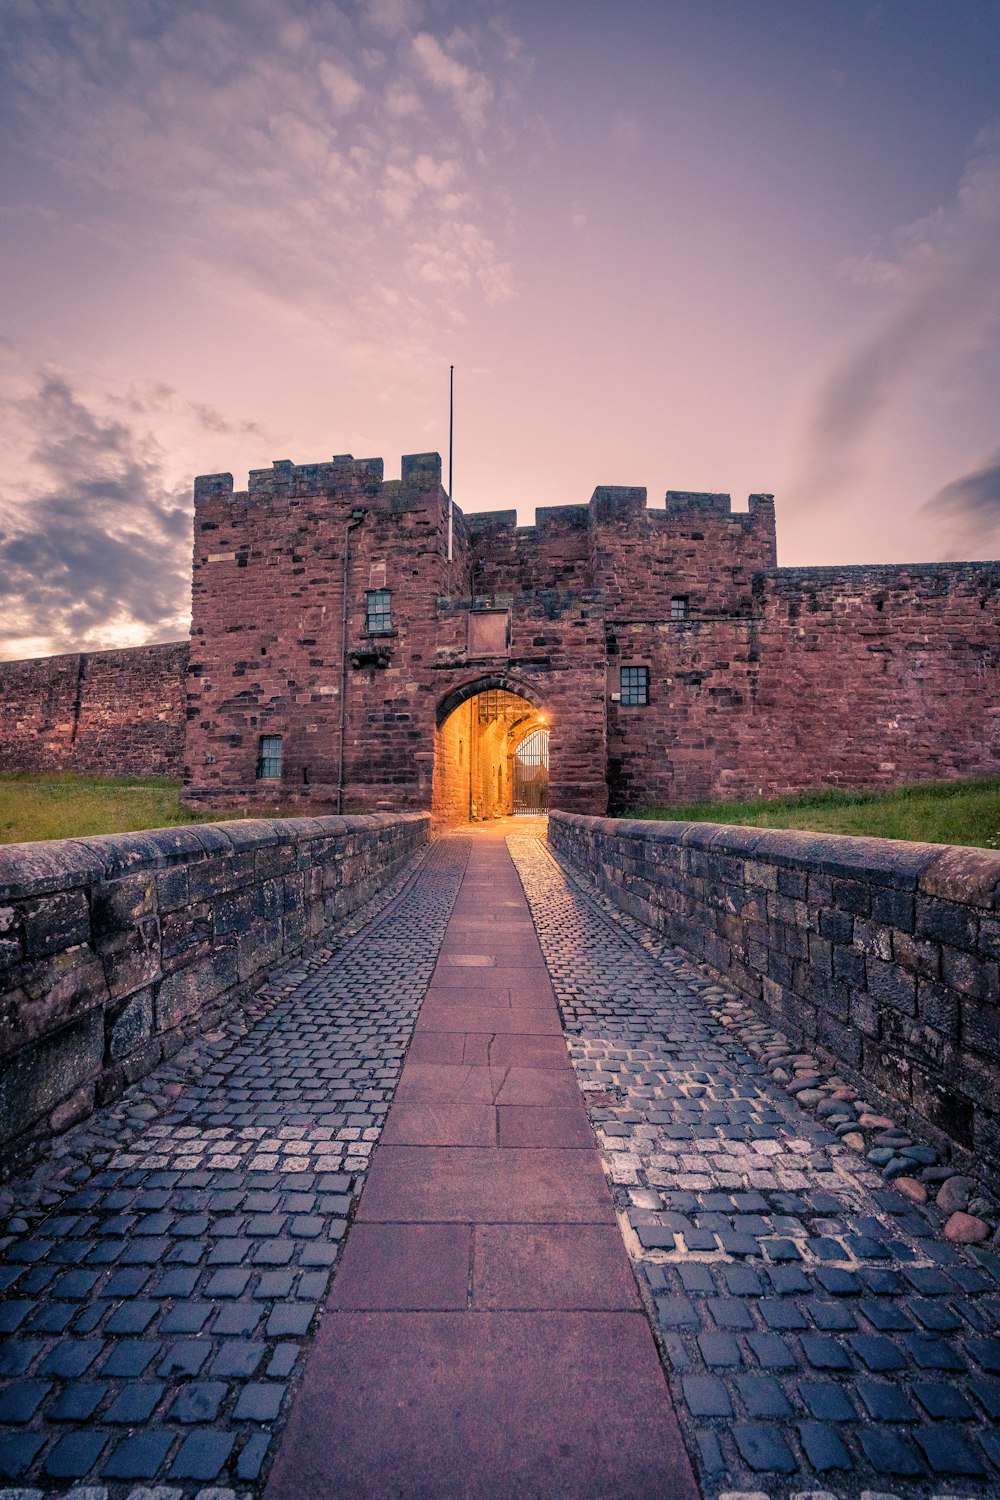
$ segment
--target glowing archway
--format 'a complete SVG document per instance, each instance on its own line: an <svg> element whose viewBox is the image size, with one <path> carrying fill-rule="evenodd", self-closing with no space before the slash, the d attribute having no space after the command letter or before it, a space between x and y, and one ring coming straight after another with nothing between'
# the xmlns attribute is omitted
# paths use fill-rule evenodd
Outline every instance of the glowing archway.
<svg viewBox="0 0 1000 1500"><path fill-rule="evenodd" d="M546 716L534 701L534 690L509 673L492 673L478 677L449 691L437 706L432 811L436 821L449 823L486 820L514 813L515 752L532 731L546 726Z"/></svg>

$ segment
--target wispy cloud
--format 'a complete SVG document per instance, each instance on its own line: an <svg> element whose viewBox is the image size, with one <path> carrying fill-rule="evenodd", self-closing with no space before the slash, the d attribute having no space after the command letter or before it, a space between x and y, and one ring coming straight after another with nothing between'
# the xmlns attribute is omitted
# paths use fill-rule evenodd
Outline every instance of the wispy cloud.
<svg viewBox="0 0 1000 1500"><path fill-rule="evenodd" d="M946 539L946 556L952 559L997 556L1000 551L1000 448L981 465L944 486L924 504L921 512L939 526Z"/></svg>
<svg viewBox="0 0 1000 1500"><path fill-rule="evenodd" d="M165 385L150 385L119 393L83 388L58 369L30 369L9 344L4 347L0 412L9 461L0 480L0 657L8 659L24 655L177 638L186 634L190 603L191 481L155 434L187 435L189 448L205 444L206 435L248 436L253 424L234 423L209 406L187 402Z"/></svg>
<svg viewBox="0 0 1000 1500"><path fill-rule="evenodd" d="M825 373L807 419L801 454L801 479L796 488L799 500L825 499L851 483L866 467L867 447L884 415L918 382L947 367L950 362L994 336L1000 306L1000 132L990 130L978 139L953 203L900 230L890 251L876 250L845 263L840 270L850 280L881 298L865 331L839 353Z"/></svg>
<svg viewBox="0 0 1000 1500"><path fill-rule="evenodd" d="M17 113L21 144L74 187L74 212L102 222L126 243L170 254L231 295L263 300L349 342L390 335L392 324L370 325L377 285L393 284L411 299L411 327L428 330L453 313L456 285L490 299L507 277L504 215L492 203L490 158L523 65L510 36L493 28L487 7L464 6L465 28L436 31L413 0L368 0L368 4L317 5L308 0L249 0L241 6L206 10L198 0L64 0L57 18L45 0L19 0L0 15L0 94ZM436 283L420 275L410 248L434 240L448 241L450 254L465 257L460 276ZM499 100L489 75L503 81Z"/></svg>
<svg viewBox="0 0 1000 1500"><path fill-rule="evenodd" d="M467 50L472 46L466 33L456 30L449 39L448 50L429 32L420 32L413 39L412 50L421 71L435 89L450 98L465 124L470 128L478 132L484 124L485 112L493 97L492 85L484 74L465 64L456 54L460 49Z"/></svg>

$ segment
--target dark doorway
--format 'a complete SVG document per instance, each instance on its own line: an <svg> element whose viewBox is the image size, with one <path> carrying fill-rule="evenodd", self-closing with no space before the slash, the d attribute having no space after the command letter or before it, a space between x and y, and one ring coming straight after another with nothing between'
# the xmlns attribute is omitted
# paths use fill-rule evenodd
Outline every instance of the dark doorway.
<svg viewBox="0 0 1000 1500"><path fill-rule="evenodd" d="M521 742L514 753L513 798L514 815L535 816L547 813L548 790L549 730L540 728L532 731Z"/></svg>

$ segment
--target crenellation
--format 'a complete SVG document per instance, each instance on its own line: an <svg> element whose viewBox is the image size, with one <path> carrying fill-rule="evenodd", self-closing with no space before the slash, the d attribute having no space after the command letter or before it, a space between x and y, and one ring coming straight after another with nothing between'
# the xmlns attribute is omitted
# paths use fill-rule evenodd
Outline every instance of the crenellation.
<svg viewBox="0 0 1000 1500"><path fill-rule="evenodd" d="M689 512L698 513L704 512L719 515L729 516L732 511L731 497L728 493L706 492L693 492L668 490L665 495L665 510L675 517Z"/></svg>

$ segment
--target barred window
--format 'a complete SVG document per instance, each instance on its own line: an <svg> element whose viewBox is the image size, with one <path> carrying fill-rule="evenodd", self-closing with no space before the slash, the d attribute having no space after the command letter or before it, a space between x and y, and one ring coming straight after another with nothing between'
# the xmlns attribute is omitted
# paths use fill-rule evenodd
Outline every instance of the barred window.
<svg viewBox="0 0 1000 1500"><path fill-rule="evenodd" d="M386 589L368 590L366 596L366 627L369 634L388 634L392 630L391 607L391 591Z"/></svg>
<svg viewBox="0 0 1000 1500"><path fill-rule="evenodd" d="M620 670L620 701L622 706L647 706L649 702L649 668L642 666L623 666Z"/></svg>
<svg viewBox="0 0 1000 1500"><path fill-rule="evenodd" d="M670 619L673 621L686 619L688 616L688 598L685 596L673 596L670 602Z"/></svg>
<svg viewBox="0 0 1000 1500"><path fill-rule="evenodd" d="M260 736L257 772L258 779L267 779L280 780L282 775L282 736Z"/></svg>

